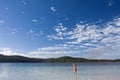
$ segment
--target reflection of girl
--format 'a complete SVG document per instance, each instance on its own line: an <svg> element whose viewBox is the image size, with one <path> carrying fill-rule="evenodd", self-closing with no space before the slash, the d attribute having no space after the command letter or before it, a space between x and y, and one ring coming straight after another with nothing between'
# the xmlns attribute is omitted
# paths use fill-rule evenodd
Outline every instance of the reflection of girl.
<svg viewBox="0 0 120 80"><path fill-rule="evenodd" d="M74 76L74 80L76 80L77 69L77 65L75 64L73 64Z"/></svg>
<svg viewBox="0 0 120 80"><path fill-rule="evenodd" d="M78 65L74 64L73 63L74 73L77 73L77 66Z"/></svg>

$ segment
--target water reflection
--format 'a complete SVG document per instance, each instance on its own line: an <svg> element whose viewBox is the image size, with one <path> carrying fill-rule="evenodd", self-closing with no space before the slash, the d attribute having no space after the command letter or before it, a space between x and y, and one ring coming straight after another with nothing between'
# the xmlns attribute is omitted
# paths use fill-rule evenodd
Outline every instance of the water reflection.
<svg viewBox="0 0 120 80"><path fill-rule="evenodd" d="M73 80L73 68L72 64L67 64L67 67L66 64L49 64L43 63L45 64L35 63L37 64L31 63L0 63L0 80ZM120 75L120 62L118 65L114 64L105 65L101 65L93 64L95 65L88 64L86 65L87 64L82 64L78 65L77 80L119 80L120 78L119 73Z"/></svg>

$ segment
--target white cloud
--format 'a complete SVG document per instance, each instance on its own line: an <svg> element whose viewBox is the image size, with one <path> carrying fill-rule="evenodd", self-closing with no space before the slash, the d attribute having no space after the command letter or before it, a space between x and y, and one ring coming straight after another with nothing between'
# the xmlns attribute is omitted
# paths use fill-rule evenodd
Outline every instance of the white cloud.
<svg viewBox="0 0 120 80"><path fill-rule="evenodd" d="M4 9L9 10L9 8L7 7Z"/></svg>
<svg viewBox="0 0 120 80"><path fill-rule="evenodd" d="M61 24L63 23L59 23L56 27L55 25L55 31L57 32L57 36L55 35L48 35L46 36L50 39L63 40L65 35L66 35L66 33L67 27L65 27ZM68 34L68 33L67 32L67 34Z"/></svg>
<svg viewBox="0 0 120 80"><path fill-rule="evenodd" d="M21 30L23 29L20 27L16 28L12 27L6 27L7 29L10 33L10 34L14 34L20 31Z"/></svg>
<svg viewBox="0 0 120 80"><path fill-rule="evenodd" d="M87 43L82 45L86 46L93 46L93 44Z"/></svg>
<svg viewBox="0 0 120 80"><path fill-rule="evenodd" d="M29 55L31 55L34 56L37 55L39 57L40 56L44 58L47 57L51 58L51 57L60 57L60 56L66 56L67 55L67 56L69 55L70 56L70 55L74 55L75 53L80 53L80 50L76 50L76 49L74 49L74 47L71 46L68 46L67 44L54 45L56 46L44 47L44 48L38 48L37 50L33 51L32 52L29 52ZM73 49L74 49L74 50Z"/></svg>
<svg viewBox="0 0 120 80"><path fill-rule="evenodd" d="M22 10L21 14L25 14L24 10L23 12Z"/></svg>
<svg viewBox="0 0 120 80"><path fill-rule="evenodd" d="M95 40L99 40L103 37L102 34L99 33L102 32L98 29L97 29L95 25L89 25L85 26L87 25L76 24L76 28L71 31L67 31L67 27L65 27L61 24L63 23L59 23L57 27L56 26L55 31L58 33L55 35L47 35L50 37L47 37L51 39L66 40L71 40L71 43L70 41L66 43L77 44L81 43L81 42L86 40L93 39L95 42ZM73 40L74 38L74 42Z"/></svg>
<svg viewBox="0 0 120 80"><path fill-rule="evenodd" d="M10 56L15 55L28 57L34 57L32 56L31 55L27 53L23 53L22 50L23 49L18 49L6 48L0 48L0 54Z"/></svg>
<svg viewBox="0 0 120 80"><path fill-rule="evenodd" d="M37 23L39 21L35 19L31 20L35 23Z"/></svg>
<svg viewBox="0 0 120 80"><path fill-rule="evenodd" d="M24 1L20 1L25 5L28 3L26 2L23 0Z"/></svg>
<svg viewBox="0 0 120 80"><path fill-rule="evenodd" d="M51 11L56 12L56 11L55 7L51 6L53 7L50 7Z"/></svg>
<svg viewBox="0 0 120 80"><path fill-rule="evenodd" d="M67 27L65 27L61 24L63 23L59 23L57 27L56 25L55 31L57 32L66 31Z"/></svg>
<svg viewBox="0 0 120 80"><path fill-rule="evenodd" d="M119 52L120 46L118 50L118 47L114 48L112 47L113 45L112 44L108 46L103 46L101 45L100 47L100 45L95 48L92 48L87 51L88 54L86 54L81 57L83 57L91 59L113 59L120 58L120 50ZM116 50L116 48L117 48L117 49Z"/></svg>
<svg viewBox="0 0 120 80"><path fill-rule="evenodd" d="M70 19L67 17L63 20L66 21Z"/></svg>
<svg viewBox="0 0 120 80"><path fill-rule="evenodd" d="M95 41L102 39L103 37L103 36L100 32L102 31L96 28L98 26L92 25L86 25L88 26L85 25L77 24L75 29L73 30L73 34L67 39L75 39L75 41L72 40L72 43L78 44L84 41L89 40L95 40L93 41L97 40Z"/></svg>
<svg viewBox="0 0 120 80"><path fill-rule="evenodd" d="M33 39L41 36L43 33L42 31L37 31L29 30L27 33L28 36L29 34L29 37Z"/></svg>
<svg viewBox="0 0 120 80"><path fill-rule="evenodd" d="M115 25L120 27L120 18L118 18L114 20L115 24Z"/></svg>
<svg viewBox="0 0 120 80"><path fill-rule="evenodd" d="M32 33L33 31L34 30L29 30L27 33L28 35Z"/></svg>
<svg viewBox="0 0 120 80"><path fill-rule="evenodd" d="M14 34L18 32L18 30L16 29L11 29L11 33Z"/></svg>
<svg viewBox="0 0 120 80"><path fill-rule="evenodd" d="M61 36L49 35L46 36L50 39L49 40L55 39L56 40L63 40L63 37Z"/></svg>
<svg viewBox="0 0 120 80"><path fill-rule="evenodd" d="M20 53L15 52L10 48L0 48L0 54L7 55L20 55Z"/></svg>
<svg viewBox="0 0 120 80"><path fill-rule="evenodd" d="M0 20L0 25L5 23L5 21L4 20Z"/></svg>
<svg viewBox="0 0 120 80"><path fill-rule="evenodd" d="M113 0L109 0L108 5L109 7L115 4L115 1Z"/></svg>
<svg viewBox="0 0 120 80"><path fill-rule="evenodd" d="M74 56L76 55L78 57L93 58L91 59L96 58L100 59L103 58L120 58L120 28L119 21L120 23L120 18L118 17L119 18L115 18L111 21L107 22L107 23L102 25L90 24L78 23L74 26L73 27L75 28L69 29L66 27L61 23L60 23L54 27L55 33L56 34L47 35L48 38L54 40L61 40L61 42L59 44L47 47L39 48L33 51L26 53L27 56L38 57L46 58L47 57L52 57L69 56ZM21 54L9 48L3 48L5 49L0 49L0 54L10 55L11 54ZM40 31L29 30L27 33L29 36L33 38L41 36L43 33Z"/></svg>
<svg viewBox="0 0 120 80"><path fill-rule="evenodd" d="M108 23L101 25L103 26L94 24L90 25L92 24L90 24L78 23L76 24L74 29L71 29L69 32L66 26L65 28L62 23L59 23L55 29L56 34L50 35L48 35L50 39L55 40L53 39L58 40L59 40L63 41L64 39L63 45L64 43L68 45L68 47L72 45L75 47L72 49L71 47L71 50L77 49L80 49L76 51L78 52L80 50L85 52L88 53L90 52L95 54L88 55L95 55L90 58L103 58L105 56L107 58L109 58L110 54L112 55L116 54L114 55L119 55L120 57L120 45L119 47L120 43L120 19L118 16L116 19L115 17L112 21L106 22Z"/></svg>

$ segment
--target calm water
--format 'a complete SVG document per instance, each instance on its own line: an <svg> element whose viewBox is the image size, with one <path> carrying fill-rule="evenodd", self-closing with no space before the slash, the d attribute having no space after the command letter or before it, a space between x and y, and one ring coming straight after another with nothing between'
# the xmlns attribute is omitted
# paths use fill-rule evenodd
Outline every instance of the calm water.
<svg viewBox="0 0 120 80"><path fill-rule="evenodd" d="M0 80L73 80L73 68L72 63L0 63ZM80 64L76 64L78 65L77 80L120 80L120 63L98 63L100 64L96 63L82 63Z"/></svg>

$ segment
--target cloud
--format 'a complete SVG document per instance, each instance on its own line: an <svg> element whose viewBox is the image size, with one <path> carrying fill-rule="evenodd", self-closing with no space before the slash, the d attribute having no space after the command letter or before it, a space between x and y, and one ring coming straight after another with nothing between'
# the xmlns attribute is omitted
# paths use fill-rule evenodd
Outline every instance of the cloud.
<svg viewBox="0 0 120 80"><path fill-rule="evenodd" d="M21 54L14 51L10 48L0 48L0 54L7 55L19 55Z"/></svg>
<svg viewBox="0 0 120 80"><path fill-rule="evenodd" d="M75 54L80 53L80 50L73 49L75 48L73 46L69 46L66 44L58 44L60 45L51 46L42 48L38 48L37 50L29 52L28 54L32 56L34 56L39 57L39 56L43 58L49 58L54 57L67 56L71 56Z"/></svg>
<svg viewBox="0 0 120 80"><path fill-rule="evenodd" d="M62 23L59 23L57 27L56 25L55 31L57 32L66 31L67 28L62 25Z"/></svg>
<svg viewBox="0 0 120 80"><path fill-rule="evenodd" d="M120 58L120 52L119 54L120 45L118 49L118 47L114 48L113 49L113 45L111 44L108 45L110 46L102 46L102 45L95 47L97 48L90 48L92 49L88 50L88 54L83 55L82 57L88 58L91 59L113 59ZM115 46L114 45L114 47L115 47Z"/></svg>
<svg viewBox="0 0 120 80"><path fill-rule="evenodd" d="M8 6L7 8L6 6L5 10L9 10Z"/></svg>
<svg viewBox="0 0 120 80"><path fill-rule="evenodd" d="M6 48L0 48L0 54L10 56L15 55L28 57L34 57L32 56L31 55L27 53L23 53L22 51L24 51L22 49L18 49Z"/></svg>
<svg viewBox="0 0 120 80"><path fill-rule="evenodd" d="M70 19L67 17L63 20L66 21Z"/></svg>
<svg viewBox="0 0 120 80"><path fill-rule="evenodd" d="M56 40L61 40L65 39L61 36L49 35L46 36L50 39L49 40L55 39Z"/></svg>
<svg viewBox="0 0 120 80"><path fill-rule="evenodd" d="M119 27L120 25L120 18L116 18L118 19L114 19L115 25Z"/></svg>
<svg viewBox="0 0 120 80"><path fill-rule="evenodd" d="M98 26L94 25L86 25L88 26L80 24L76 24L76 28L75 29L71 31L67 31L67 27L65 27L61 24L63 23L59 23L55 29L56 33L56 35L48 35L49 37L47 38L53 39L68 40L72 42L66 42L69 43L74 44L78 44L86 40L92 39L95 40L100 40L103 36L102 37L102 32L96 28Z"/></svg>
<svg viewBox="0 0 120 80"><path fill-rule="evenodd" d="M6 22L4 20L0 20L0 25L4 24Z"/></svg>
<svg viewBox="0 0 120 80"><path fill-rule="evenodd" d="M24 1L20 1L25 5L28 3L26 2L23 0Z"/></svg>
<svg viewBox="0 0 120 80"><path fill-rule="evenodd" d="M21 14L25 14L24 10L23 12L22 10Z"/></svg>
<svg viewBox="0 0 120 80"><path fill-rule="evenodd" d="M82 23L76 23L75 26L72 27L72 29L70 29L62 24L63 23L58 23L58 25L54 26L54 34L47 35L48 39L54 40L57 41L55 45L53 45L46 47L41 47L27 53L25 54L28 56L35 57L48 58L54 57L67 56L82 57L96 59L94 58L100 59L104 58L107 59L111 59L120 58L120 18L118 17L116 17L112 20L107 22L107 23L99 25L95 24L85 24L84 22ZM22 54L9 48L2 48L4 49L0 49L0 54L11 55L16 54ZM30 38L35 39L33 38L40 37L43 33L40 31L35 31L31 29L26 33L28 34Z"/></svg>
<svg viewBox="0 0 120 80"><path fill-rule="evenodd" d="M19 31L16 29L12 29L11 32L13 34L17 33Z"/></svg>
<svg viewBox="0 0 120 80"><path fill-rule="evenodd" d="M37 25L41 25L45 23L46 21L44 17L42 17L38 19L34 19L31 21Z"/></svg>
<svg viewBox="0 0 120 80"><path fill-rule="evenodd" d="M108 5L109 7L115 4L115 1L113 0L109 0Z"/></svg>
<svg viewBox="0 0 120 80"><path fill-rule="evenodd" d="M35 23L37 23L39 21L35 19L31 20Z"/></svg>
<svg viewBox="0 0 120 80"><path fill-rule="evenodd" d="M48 35L47 37L50 39L63 40L64 38L65 33L67 29L67 27L65 27L61 24L63 23L59 23L56 27L55 25L55 31L58 33L55 35ZM56 37L56 35L57 35L57 36Z"/></svg>
<svg viewBox="0 0 120 80"><path fill-rule="evenodd" d="M72 51L76 50L78 52L82 52L87 53L83 56L89 58L111 58L113 55L114 59L117 54L120 58L120 45L119 47L120 43L120 19L119 17L115 17L114 19L113 17L113 20L101 25L91 24L78 23L74 26L73 26L74 28L68 30L68 28L62 25L64 24L60 23L54 28L54 29L56 33L57 34L54 34L48 35L48 38L52 40L57 40L64 41L61 43L68 45L67 47L71 46L75 46L71 48ZM91 54L86 54L89 53Z"/></svg>
<svg viewBox="0 0 120 80"><path fill-rule="evenodd" d="M29 30L27 33L28 36L29 34L29 37L33 39L41 36L43 33L42 31L38 31L38 32L33 30Z"/></svg>
<svg viewBox="0 0 120 80"><path fill-rule="evenodd" d="M51 11L56 12L56 11L55 7L52 6L50 7Z"/></svg>
<svg viewBox="0 0 120 80"><path fill-rule="evenodd" d="M21 30L23 29L21 27L15 28L13 28L7 27L7 30L12 34L14 34L20 31Z"/></svg>

